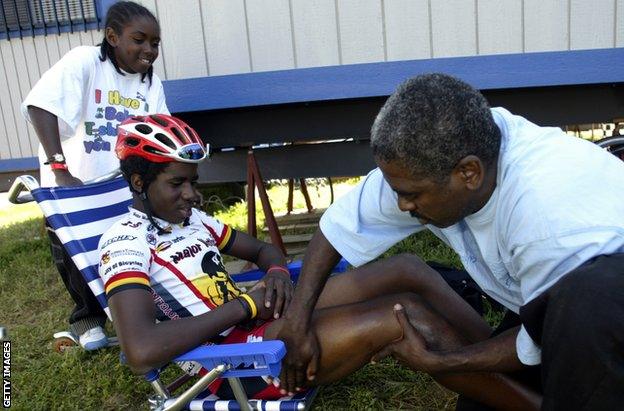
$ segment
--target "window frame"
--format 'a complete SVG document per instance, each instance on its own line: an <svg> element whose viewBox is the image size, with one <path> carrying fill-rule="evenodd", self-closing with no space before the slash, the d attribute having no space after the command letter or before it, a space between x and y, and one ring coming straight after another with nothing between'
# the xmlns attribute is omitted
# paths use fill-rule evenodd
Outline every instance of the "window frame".
<svg viewBox="0 0 624 411"><path fill-rule="evenodd" d="M62 25L58 23L52 26L43 25L42 27L35 27L31 22L31 28L10 29L4 25L4 22L0 22L0 25L3 31L0 31L0 40L22 39L24 37L46 36L50 34L72 33L80 31L99 30L103 27L105 17L108 10L117 0L93 0L95 4L95 14L96 20L89 22L84 21L80 22L72 22Z"/></svg>

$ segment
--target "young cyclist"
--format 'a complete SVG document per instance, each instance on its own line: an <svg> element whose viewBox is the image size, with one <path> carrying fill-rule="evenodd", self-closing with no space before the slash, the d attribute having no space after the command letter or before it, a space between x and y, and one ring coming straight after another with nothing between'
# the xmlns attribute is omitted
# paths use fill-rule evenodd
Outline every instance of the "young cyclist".
<svg viewBox="0 0 624 411"><path fill-rule="evenodd" d="M170 361L177 356L203 343L232 343L274 339L282 326L281 315L291 301L292 287L283 256L277 248L233 229L193 207L198 198L194 185L197 180L197 164L207 156L204 146L194 130L178 119L165 115L152 115L131 118L120 125L116 151L120 159L121 169L133 192L133 202L128 214L112 226L102 237L99 244L100 256L99 272L104 284L116 331L130 367L136 372L143 373ZM329 383L345 376L369 362L373 354L402 337L401 328L391 309L398 300L404 306L411 322L427 327L432 309L415 294L404 292L414 288L407 279L418 279L418 264L397 258L386 275L380 275L375 263L355 275L347 273L330 278L320 296L313 315L313 330L321 346L318 369L312 385ZM268 274L247 294L233 283L223 266L222 253L252 261ZM260 379L250 382L247 392L260 399L276 398L283 394L273 385ZM516 394L501 382L504 378L492 377L500 395L507 395L513 401ZM227 392L227 383L220 387L218 381L210 388L220 396ZM457 304L467 304L459 296L447 300L450 310ZM448 324L435 329L444 339Z"/></svg>
<svg viewBox="0 0 624 411"><path fill-rule="evenodd" d="M153 72L153 62L157 59L160 40L160 27L154 15L144 7L132 2L122 1L116 3L108 10L105 21L105 34L100 46L82 46L74 48L44 74L30 92L22 104L22 113L32 124L40 141L39 153L41 186L74 186L118 169L118 161L113 151L118 124L130 116L155 112L168 113L161 81ZM75 303L75 307L69 319L71 331L79 337L80 344L88 350L101 348L108 343L102 328L106 316L68 255L64 251L54 233L50 231L51 249L54 260L65 285Z"/></svg>

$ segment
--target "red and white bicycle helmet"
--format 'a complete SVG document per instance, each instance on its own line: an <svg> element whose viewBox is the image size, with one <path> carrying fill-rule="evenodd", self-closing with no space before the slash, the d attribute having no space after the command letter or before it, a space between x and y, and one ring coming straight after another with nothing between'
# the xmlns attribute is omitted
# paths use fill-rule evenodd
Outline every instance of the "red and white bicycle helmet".
<svg viewBox="0 0 624 411"><path fill-rule="evenodd" d="M193 129L180 119L164 114L155 114L143 116L134 116L127 119L118 125L117 132L118 136L115 151L119 159L123 160L131 156L135 155L156 163L171 162L198 163L205 159L208 155L208 146L203 143L197 133Z"/></svg>

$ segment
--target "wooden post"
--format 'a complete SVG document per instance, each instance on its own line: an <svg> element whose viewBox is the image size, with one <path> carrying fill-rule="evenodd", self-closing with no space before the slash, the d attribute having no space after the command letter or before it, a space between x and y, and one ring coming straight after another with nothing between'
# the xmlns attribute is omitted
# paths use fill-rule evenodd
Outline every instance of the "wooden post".
<svg viewBox="0 0 624 411"><path fill-rule="evenodd" d="M304 197L305 202L308 213L312 213L313 209L313 208L308 192L304 177L299 179L301 191Z"/></svg>
<svg viewBox="0 0 624 411"><path fill-rule="evenodd" d="M255 215L255 204L254 187L257 188L265 217L265 221L267 225L272 244L279 248L286 257L286 251L275 218L261 175L257 162L254 155L253 150L249 150L247 161L247 180L248 186L247 190L248 204L248 231L250 235L257 237L257 233Z"/></svg>
<svg viewBox="0 0 624 411"><path fill-rule="evenodd" d="M287 214L289 214L293 211L293 207L294 187L294 180L292 179L288 179L288 189L287 210Z"/></svg>

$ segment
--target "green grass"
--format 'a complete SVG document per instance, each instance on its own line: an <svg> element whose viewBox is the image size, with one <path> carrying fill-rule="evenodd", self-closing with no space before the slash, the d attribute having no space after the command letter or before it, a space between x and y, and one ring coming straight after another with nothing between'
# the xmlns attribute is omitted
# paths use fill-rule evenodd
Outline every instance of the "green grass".
<svg viewBox="0 0 624 411"><path fill-rule="evenodd" d="M51 261L47 237L42 220L34 206L26 205L20 210L0 211L0 325L7 328L12 344L12 371L13 405L14 409L147 409L146 399L151 393L150 387L139 377L133 376L127 368L119 364L117 347L90 354L78 349L71 349L60 355L52 350L52 333L67 329L67 319L72 303ZM369 365L341 382L321 389L313 407L318 410L353 409L453 409L456 395L441 387L425 374L413 372L392 360L388 359L376 365ZM428 233L420 233L406 239L391 249L387 255L403 252L417 252L426 260L433 260L459 267L459 261L453 252ZM237 204L214 214L219 218L241 230L246 229L246 213L244 204ZM269 193L275 213L285 213L287 191L284 184L274 184ZM323 208L328 206L329 189L325 186L309 187L314 207ZM349 189L350 184L336 184L336 197ZM295 207L304 208L303 197L297 192L295 198ZM259 201L258 226L264 224ZM168 371L164 374L171 375L173 371Z"/></svg>

